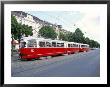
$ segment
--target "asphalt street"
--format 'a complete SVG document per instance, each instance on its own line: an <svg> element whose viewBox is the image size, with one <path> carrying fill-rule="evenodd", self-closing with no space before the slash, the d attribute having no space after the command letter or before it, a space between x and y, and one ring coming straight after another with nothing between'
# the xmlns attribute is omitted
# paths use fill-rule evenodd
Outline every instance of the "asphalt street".
<svg viewBox="0 0 110 87"><path fill-rule="evenodd" d="M28 61L21 61L18 57L18 55L16 55L12 57L11 68L11 73L12 77L99 77L100 75L100 49L94 49L96 50L91 50L88 52L82 52L75 54L59 56L56 56L51 58L45 59L47 58L43 57L42 58L38 60Z"/></svg>

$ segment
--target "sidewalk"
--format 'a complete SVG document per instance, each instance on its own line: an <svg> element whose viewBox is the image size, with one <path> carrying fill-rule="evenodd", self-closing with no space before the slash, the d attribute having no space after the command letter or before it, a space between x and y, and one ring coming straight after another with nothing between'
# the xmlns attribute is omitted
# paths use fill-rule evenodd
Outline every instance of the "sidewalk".
<svg viewBox="0 0 110 87"><path fill-rule="evenodd" d="M11 61L15 61L19 60L19 54L17 51L15 53L14 51L12 55L11 53Z"/></svg>

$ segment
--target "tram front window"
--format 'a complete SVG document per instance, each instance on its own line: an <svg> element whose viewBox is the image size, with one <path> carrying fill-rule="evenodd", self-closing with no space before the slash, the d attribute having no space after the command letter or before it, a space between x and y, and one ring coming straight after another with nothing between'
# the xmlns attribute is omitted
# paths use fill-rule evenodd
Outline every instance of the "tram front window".
<svg viewBox="0 0 110 87"><path fill-rule="evenodd" d="M20 44L20 48L25 48L26 46L26 42L21 42Z"/></svg>
<svg viewBox="0 0 110 87"><path fill-rule="evenodd" d="M31 39L33 40L28 40L27 47L37 47L37 43L35 39Z"/></svg>

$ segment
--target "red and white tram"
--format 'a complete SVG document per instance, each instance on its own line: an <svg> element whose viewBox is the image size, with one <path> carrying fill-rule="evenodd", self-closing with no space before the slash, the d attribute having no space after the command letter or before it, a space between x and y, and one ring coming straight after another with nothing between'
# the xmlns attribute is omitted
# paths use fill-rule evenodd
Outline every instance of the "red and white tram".
<svg viewBox="0 0 110 87"><path fill-rule="evenodd" d="M90 50L90 49L88 44L80 44L79 48L79 52L86 52Z"/></svg>
<svg viewBox="0 0 110 87"><path fill-rule="evenodd" d="M85 44L76 43L74 42L70 42L58 40L45 39L41 38L36 38L38 39L31 37L32 38L26 37L24 37L20 42L20 47L19 51L20 53L20 57L23 59L30 59L39 58L45 56L52 56L60 54L67 54L83 51L88 51L89 49L89 45Z"/></svg>
<svg viewBox="0 0 110 87"><path fill-rule="evenodd" d="M67 54L69 54L79 52L79 48L80 44L79 43L71 42L67 42L66 44L66 48Z"/></svg>

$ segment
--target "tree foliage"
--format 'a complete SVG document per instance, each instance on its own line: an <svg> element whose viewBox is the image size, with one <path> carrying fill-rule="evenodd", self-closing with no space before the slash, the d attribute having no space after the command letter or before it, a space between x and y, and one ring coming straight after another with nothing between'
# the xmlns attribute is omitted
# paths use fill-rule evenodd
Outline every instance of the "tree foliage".
<svg viewBox="0 0 110 87"><path fill-rule="evenodd" d="M59 34L59 39L61 40L68 41L68 37L67 34L65 34L61 32Z"/></svg>
<svg viewBox="0 0 110 87"><path fill-rule="evenodd" d="M25 25L23 23L23 25L20 23L18 23L15 17L16 16L11 16L11 34L13 39L21 39L19 38L23 35L28 36L28 35L32 36L33 35L32 28L31 26Z"/></svg>
<svg viewBox="0 0 110 87"><path fill-rule="evenodd" d="M39 31L39 35L43 36L42 37L54 39L57 37L57 34L53 28L54 27L48 26L43 26Z"/></svg>
<svg viewBox="0 0 110 87"><path fill-rule="evenodd" d="M75 41L73 39L73 34L74 33L70 32L66 34L67 36L67 41L71 42Z"/></svg>
<svg viewBox="0 0 110 87"><path fill-rule="evenodd" d="M64 37L65 33L64 35L61 31L59 34L59 39L64 40L65 40L65 35Z"/></svg>
<svg viewBox="0 0 110 87"><path fill-rule="evenodd" d="M78 28L77 28L74 33L65 33L67 34L60 33L59 39L62 40L73 42L81 43L88 44L89 44L91 48L96 47L100 47L100 44L96 41L92 40L87 37L84 37L84 33Z"/></svg>
<svg viewBox="0 0 110 87"><path fill-rule="evenodd" d="M82 43L84 40L84 35L80 29L78 27L73 34L73 41L75 42Z"/></svg>

